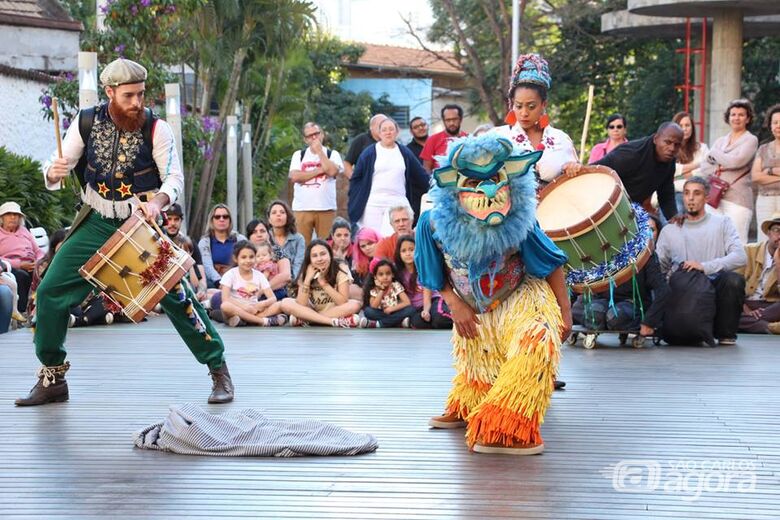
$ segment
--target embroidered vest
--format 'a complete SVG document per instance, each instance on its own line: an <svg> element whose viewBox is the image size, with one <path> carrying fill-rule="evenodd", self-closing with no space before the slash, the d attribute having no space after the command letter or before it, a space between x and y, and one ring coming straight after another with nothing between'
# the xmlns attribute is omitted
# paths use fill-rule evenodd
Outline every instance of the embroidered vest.
<svg viewBox="0 0 780 520"><path fill-rule="evenodd" d="M499 259L491 263L480 272L470 274L474 267L457 259L442 249L451 285L461 298L477 313L485 313L493 310L515 292L524 279L526 270L519 251L510 251Z"/></svg>
<svg viewBox="0 0 780 520"><path fill-rule="evenodd" d="M86 161L85 180L87 185L103 199L116 202L132 199L133 194L146 192L158 189L162 184L158 170L152 154L152 143L144 140L142 129L132 132L121 131L115 126L108 113L108 103L97 107L95 114L94 121L86 147Z"/></svg>

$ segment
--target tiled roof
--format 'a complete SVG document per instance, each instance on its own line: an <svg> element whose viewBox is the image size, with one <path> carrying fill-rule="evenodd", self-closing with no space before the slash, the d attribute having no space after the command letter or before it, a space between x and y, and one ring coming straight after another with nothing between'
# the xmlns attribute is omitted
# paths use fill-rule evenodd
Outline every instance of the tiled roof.
<svg viewBox="0 0 780 520"><path fill-rule="evenodd" d="M84 28L81 23L71 18L65 9L61 6L57 0L0 0L0 25L16 25L80 31Z"/></svg>
<svg viewBox="0 0 780 520"><path fill-rule="evenodd" d="M401 70L411 72L420 72L458 76L463 75L463 71L457 66L454 53L447 51L439 51L433 52L419 49L386 45L381 45L357 42L366 49L356 64L346 64L350 67Z"/></svg>

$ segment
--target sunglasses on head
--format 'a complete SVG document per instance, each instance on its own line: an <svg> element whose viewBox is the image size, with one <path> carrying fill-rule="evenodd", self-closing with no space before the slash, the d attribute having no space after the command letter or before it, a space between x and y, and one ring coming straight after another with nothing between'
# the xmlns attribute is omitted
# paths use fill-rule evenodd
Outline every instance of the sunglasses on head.
<svg viewBox="0 0 780 520"><path fill-rule="evenodd" d="M608 129L623 129L624 127L624 125L620 124L616 125L610 125L609 124Z"/></svg>

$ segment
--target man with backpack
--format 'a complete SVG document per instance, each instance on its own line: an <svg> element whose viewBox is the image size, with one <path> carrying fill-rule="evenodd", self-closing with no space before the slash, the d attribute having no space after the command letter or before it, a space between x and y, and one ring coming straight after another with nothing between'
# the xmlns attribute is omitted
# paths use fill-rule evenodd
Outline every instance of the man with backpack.
<svg viewBox="0 0 780 520"><path fill-rule="evenodd" d="M69 234L48 269L47 275L37 289L37 324L34 336L36 354L43 366L37 372L38 381L27 396L16 400L17 406L30 406L69 400L69 394L65 374L70 366L64 346L71 307L83 301L93 287L79 275L79 269L115 232L136 209L136 197L144 202L141 207L148 221L154 219L181 194L184 182L170 126L144 107L146 69L133 61L118 58L105 67L100 78L109 102L82 111L69 129L63 142L61 159L55 155L43 168L46 187L51 190L58 190L73 168L81 188L82 206L73 223ZM160 301L163 309L197 360L208 367L213 383L209 403L225 403L233 400L233 384L225 362L223 342L189 286L183 283L183 292L171 291Z"/></svg>
<svg viewBox="0 0 780 520"><path fill-rule="evenodd" d="M324 139L323 132L317 123L309 122L303 126L303 135L306 146L292 155L288 174L294 184L292 206L298 230L303 236L307 244L312 240L312 231L316 230L317 238L327 239L337 209L336 178L345 169L341 157L337 151L329 149L322 144Z"/></svg>
<svg viewBox="0 0 780 520"><path fill-rule="evenodd" d="M704 178L694 176L686 180L683 189L684 214L661 230L656 250L663 272L670 276L670 305L665 312L663 337L670 343L703 341L714 344L713 337L718 339L719 345L735 345L737 336L737 331L745 293L745 280L743 276L732 271L745 265L747 258L734 225L728 216L706 212L705 207L709 184Z"/></svg>

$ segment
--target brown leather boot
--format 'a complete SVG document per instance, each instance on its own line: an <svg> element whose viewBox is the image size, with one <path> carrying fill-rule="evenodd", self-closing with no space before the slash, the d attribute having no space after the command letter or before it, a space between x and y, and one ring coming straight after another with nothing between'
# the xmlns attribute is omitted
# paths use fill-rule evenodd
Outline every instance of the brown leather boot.
<svg viewBox="0 0 780 520"><path fill-rule="evenodd" d="M66 362L58 366L44 366L40 367L37 373L38 381L26 397L17 399L14 403L18 406L34 406L57 402L63 402L69 400L69 395L67 383L64 376L70 366L70 362Z"/></svg>
<svg viewBox="0 0 780 520"><path fill-rule="evenodd" d="M213 381L212 392L208 399L208 403L213 404L219 404L231 402L234 398L234 389L226 362L223 362L222 366L218 369L210 369L210 375Z"/></svg>

